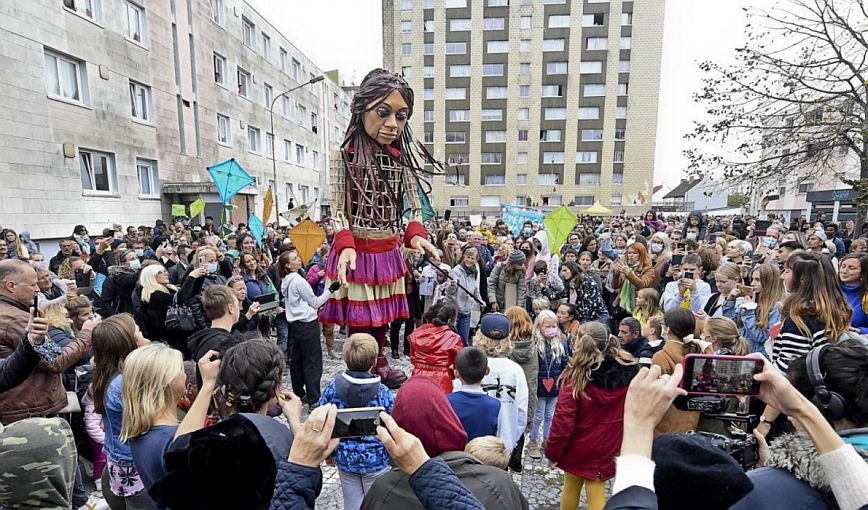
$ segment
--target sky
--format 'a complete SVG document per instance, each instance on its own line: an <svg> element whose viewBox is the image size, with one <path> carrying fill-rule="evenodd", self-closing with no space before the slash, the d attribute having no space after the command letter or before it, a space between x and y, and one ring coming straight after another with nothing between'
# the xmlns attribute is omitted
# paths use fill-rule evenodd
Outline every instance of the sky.
<svg viewBox="0 0 868 510"><path fill-rule="evenodd" d="M692 129L693 121L703 119L703 108L692 101L692 95L701 86L701 75L696 62L711 60L724 63L732 61L734 49L745 42L744 28L746 20L743 8L750 5L770 5L774 0L667 0L657 140L654 183L664 185L658 198L686 176L687 162L682 153L689 146L682 137ZM323 70L339 69L346 83L359 82L369 70L382 65L382 22L381 0L249 0L248 2Z"/></svg>

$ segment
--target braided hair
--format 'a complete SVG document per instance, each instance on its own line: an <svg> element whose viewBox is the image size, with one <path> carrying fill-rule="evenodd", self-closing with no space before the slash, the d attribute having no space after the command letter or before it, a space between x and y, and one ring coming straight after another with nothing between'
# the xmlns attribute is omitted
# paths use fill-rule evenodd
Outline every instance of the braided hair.
<svg viewBox="0 0 868 510"><path fill-rule="evenodd" d="M229 348L223 356L218 379L218 383L225 398L227 414L233 414L237 412L256 413L274 397L281 382L285 368L284 357L275 343L258 337Z"/></svg>

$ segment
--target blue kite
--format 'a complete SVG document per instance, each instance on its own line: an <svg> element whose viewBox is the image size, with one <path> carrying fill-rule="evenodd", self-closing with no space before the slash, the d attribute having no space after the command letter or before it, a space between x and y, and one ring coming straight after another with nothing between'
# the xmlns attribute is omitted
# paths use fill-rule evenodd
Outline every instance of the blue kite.
<svg viewBox="0 0 868 510"><path fill-rule="evenodd" d="M208 172L214 182L221 200L224 205L228 203L231 198L244 188L255 183L255 179L233 158L226 161L207 167Z"/></svg>
<svg viewBox="0 0 868 510"><path fill-rule="evenodd" d="M254 214L251 214L248 220L248 229L255 239L257 243L261 245L261 241L264 237L264 226L260 218Z"/></svg>

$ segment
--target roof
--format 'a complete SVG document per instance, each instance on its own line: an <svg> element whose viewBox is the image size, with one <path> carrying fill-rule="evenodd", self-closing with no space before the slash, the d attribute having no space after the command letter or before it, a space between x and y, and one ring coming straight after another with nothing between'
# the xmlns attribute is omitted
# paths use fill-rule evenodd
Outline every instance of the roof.
<svg viewBox="0 0 868 510"><path fill-rule="evenodd" d="M678 185L664 196L663 199L672 198L679 198L684 197L687 193L689 191L701 182L702 182L702 178L698 178L694 179L682 179L679 185Z"/></svg>

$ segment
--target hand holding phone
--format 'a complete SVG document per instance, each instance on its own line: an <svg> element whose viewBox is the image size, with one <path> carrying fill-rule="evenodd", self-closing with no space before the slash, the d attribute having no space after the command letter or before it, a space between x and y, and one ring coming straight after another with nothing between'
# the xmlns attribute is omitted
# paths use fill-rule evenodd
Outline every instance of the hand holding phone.
<svg viewBox="0 0 868 510"><path fill-rule="evenodd" d="M343 438L369 436L377 435L377 427L381 426L380 415L381 412L385 412L385 408L381 407L367 407L365 408L351 408L341 409L337 411L334 428L332 432L332 438Z"/></svg>
<svg viewBox="0 0 868 510"><path fill-rule="evenodd" d="M684 357L684 373L681 386L690 395L717 395L740 396L755 396L759 394L759 383L753 377L763 371L763 361L755 357L694 354L690 354Z"/></svg>

